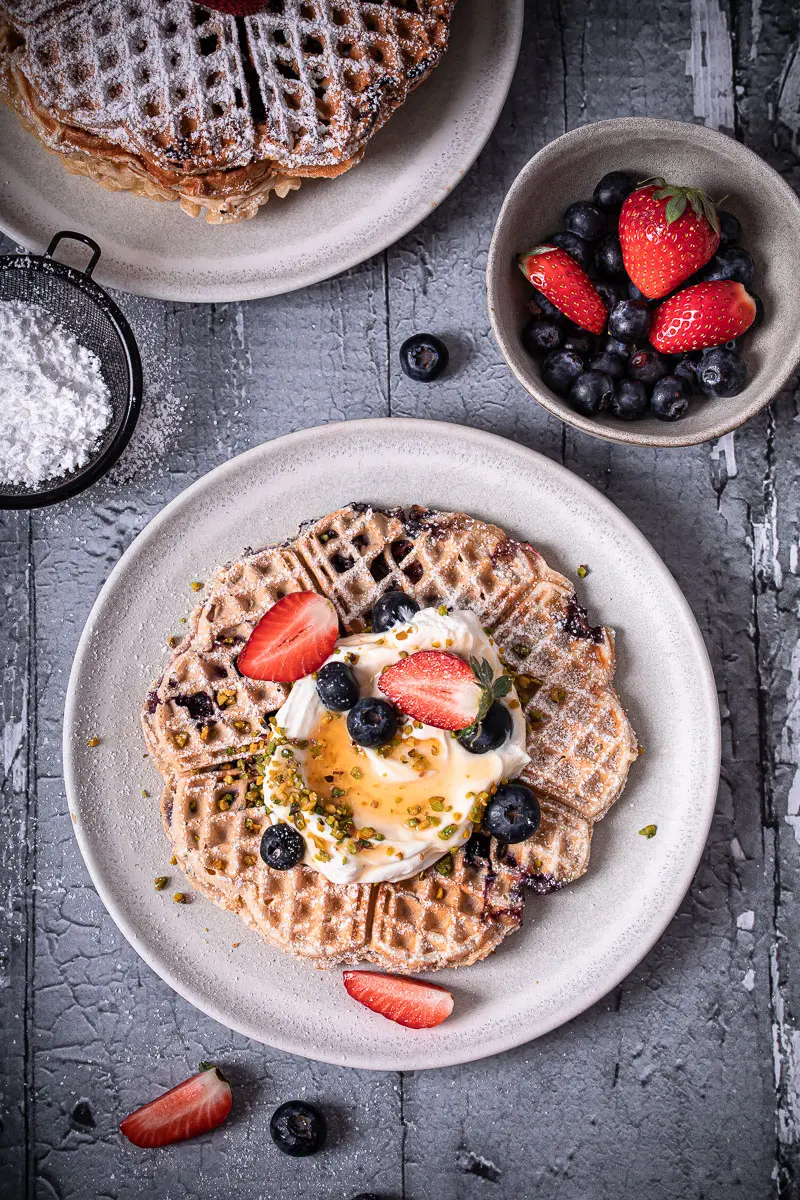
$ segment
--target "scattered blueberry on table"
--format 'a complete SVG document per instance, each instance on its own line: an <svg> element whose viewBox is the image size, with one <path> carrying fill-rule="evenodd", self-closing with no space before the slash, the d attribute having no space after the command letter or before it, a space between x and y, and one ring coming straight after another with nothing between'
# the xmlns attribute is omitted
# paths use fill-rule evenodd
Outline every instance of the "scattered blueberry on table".
<svg viewBox="0 0 800 1200"><path fill-rule="evenodd" d="M530 317L520 334L524 348L541 362L542 382L579 412L592 417L606 412L619 420L635 421L649 415L665 421L677 421L688 412L693 399L736 396L747 384L747 370L740 353L742 337L761 319L762 307L758 297L748 292L756 272L752 257L739 243L742 228L734 214L717 209L704 192L654 179L640 183L627 172L610 171L597 183L591 200L577 200L564 211L564 228L518 257L518 265L535 290L529 300Z"/></svg>
<svg viewBox="0 0 800 1200"><path fill-rule="evenodd" d="M449 353L445 344L433 334L417 334L410 337L401 345L400 352L401 368L408 377L417 382L431 382L438 378L447 367L449 359Z"/></svg>

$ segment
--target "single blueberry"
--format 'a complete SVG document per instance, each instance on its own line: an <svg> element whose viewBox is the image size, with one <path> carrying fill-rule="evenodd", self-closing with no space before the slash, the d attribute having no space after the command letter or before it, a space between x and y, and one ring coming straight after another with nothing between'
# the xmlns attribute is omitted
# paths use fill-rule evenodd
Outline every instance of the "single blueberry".
<svg viewBox="0 0 800 1200"><path fill-rule="evenodd" d="M608 408L613 397L614 391L614 385L612 379L605 373L590 370L577 378L570 389L569 396L569 401L574 408L585 415L594 416Z"/></svg>
<svg viewBox="0 0 800 1200"><path fill-rule="evenodd" d="M510 736L513 728L513 723L510 709L496 700L490 707L482 721L476 728L471 727L457 734L458 741L471 753L480 754L499 748Z"/></svg>
<svg viewBox="0 0 800 1200"><path fill-rule="evenodd" d="M684 379L673 375L667 375L654 384L650 399L651 410L660 420L673 421L682 417L688 409L689 404L688 387Z"/></svg>
<svg viewBox="0 0 800 1200"><path fill-rule="evenodd" d="M502 842L514 844L528 839L538 830L541 818L540 806L532 790L526 786L518 783L500 784L486 808L483 819L483 826L487 832Z"/></svg>
<svg viewBox="0 0 800 1200"><path fill-rule="evenodd" d="M376 633L385 632L397 623L409 623L419 610L419 604L414 598L401 591L394 589L382 594L372 607L371 620L372 632Z"/></svg>
<svg viewBox="0 0 800 1200"><path fill-rule="evenodd" d="M603 236L596 244L595 259L596 269L601 276L611 279L624 279L626 274L620 241L617 235L612 232Z"/></svg>
<svg viewBox="0 0 800 1200"><path fill-rule="evenodd" d="M577 350L570 348L563 348L552 352L543 360L541 370L543 383L558 395L563 396L567 395L575 380L580 376L584 369L584 360Z"/></svg>
<svg viewBox="0 0 800 1200"><path fill-rule="evenodd" d="M736 395L746 386L746 366L737 352L718 347L709 351L704 355L698 369L698 380L702 389L707 395L724 397Z"/></svg>
<svg viewBox="0 0 800 1200"><path fill-rule="evenodd" d="M648 406L648 399L647 390L641 382L627 379L619 382L616 387L610 406L610 412L617 418L628 421L637 420L646 414Z"/></svg>
<svg viewBox="0 0 800 1200"><path fill-rule="evenodd" d="M625 290L622 284L604 280L600 280L594 285L604 304L608 311L611 311L619 302L625 298Z"/></svg>
<svg viewBox="0 0 800 1200"><path fill-rule="evenodd" d="M632 343L608 336L603 347L605 351L615 355L624 359L628 359L635 349Z"/></svg>
<svg viewBox="0 0 800 1200"><path fill-rule="evenodd" d="M318 697L326 709L339 712L352 708L359 698L359 688L354 672L345 662L328 662L317 671L316 686Z"/></svg>
<svg viewBox="0 0 800 1200"><path fill-rule="evenodd" d="M624 378L627 372L627 364L625 358L606 350L593 358L589 365L591 371L605 373L614 381L618 381Z"/></svg>
<svg viewBox="0 0 800 1200"><path fill-rule="evenodd" d="M270 1121L270 1133L273 1141L279 1150L293 1157L303 1157L316 1153L325 1143L327 1136L327 1123L324 1115L319 1108L307 1102L298 1100L286 1102L278 1107L272 1115Z"/></svg>
<svg viewBox="0 0 800 1200"><path fill-rule="evenodd" d="M576 326L566 329L563 344L563 348L575 350L582 358L587 359L596 352L597 344L597 338L591 333Z"/></svg>
<svg viewBox="0 0 800 1200"><path fill-rule="evenodd" d="M301 862L305 854L305 843L299 831L284 822L266 827L262 835L260 845L260 856L267 866L277 870L289 870Z"/></svg>
<svg viewBox="0 0 800 1200"><path fill-rule="evenodd" d="M701 356L698 352L692 352L680 356L673 361L669 373L679 378L684 379L690 391L694 390L697 385L697 373Z"/></svg>
<svg viewBox="0 0 800 1200"><path fill-rule="evenodd" d="M533 356L540 356L560 347L564 340L563 322L548 318L532 318L523 329L521 337L524 348Z"/></svg>
<svg viewBox="0 0 800 1200"><path fill-rule="evenodd" d="M648 299L644 294L632 281L629 281L627 290L629 299L634 300L642 300L648 303Z"/></svg>
<svg viewBox="0 0 800 1200"><path fill-rule="evenodd" d="M738 241L741 235L741 226L739 220L731 213L725 210L719 209L718 214L720 225L720 247L722 248Z"/></svg>
<svg viewBox="0 0 800 1200"><path fill-rule="evenodd" d="M449 355L446 345L433 334L416 334L404 341L400 348L400 361L402 369L409 378L421 382L431 382L440 376L447 366Z"/></svg>
<svg viewBox="0 0 800 1200"><path fill-rule="evenodd" d="M633 178L625 172L619 171L611 171L602 177L594 189L593 202L599 209L612 212L620 208L629 194L633 191L636 185Z"/></svg>
<svg viewBox="0 0 800 1200"><path fill-rule="evenodd" d="M592 246L577 234L566 231L560 231L551 235L545 240L545 244L558 246L573 258L585 271L589 270L593 263L593 257Z"/></svg>
<svg viewBox="0 0 800 1200"><path fill-rule="evenodd" d="M532 302L537 306L541 315L555 319L563 319L563 315L559 309L542 293L534 289Z"/></svg>
<svg viewBox="0 0 800 1200"><path fill-rule="evenodd" d="M569 206L564 215L564 224L567 231L577 235L586 241L590 242L596 240L606 229L606 220L604 214L593 203L586 201L578 201Z"/></svg>
<svg viewBox="0 0 800 1200"><path fill-rule="evenodd" d="M652 320L652 314L647 303L642 300L629 299L620 302L610 312L608 322L609 333L614 337L627 342L636 342L646 339Z"/></svg>
<svg viewBox="0 0 800 1200"><path fill-rule="evenodd" d="M393 705L382 699L367 697L359 700L349 712L347 718L347 728L353 742L366 748L376 748L385 744L393 738L399 725L399 712Z"/></svg>
<svg viewBox="0 0 800 1200"><path fill-rule="evenodd" d="M755 265L752 258L747 251L737 245L731 245L714 256L700 274L700 278L705 281L728 280L738 281L746 287L751 286L755 273Z"/></svg>
<svg viewBox="0 0 800 1200"><path fill-rule="evenodd" d="M643 348L634 352L629 361L628 372L629 378L643 383L646 387L650 387L668 374L669 367L666 358L654 349Z"/></svg>

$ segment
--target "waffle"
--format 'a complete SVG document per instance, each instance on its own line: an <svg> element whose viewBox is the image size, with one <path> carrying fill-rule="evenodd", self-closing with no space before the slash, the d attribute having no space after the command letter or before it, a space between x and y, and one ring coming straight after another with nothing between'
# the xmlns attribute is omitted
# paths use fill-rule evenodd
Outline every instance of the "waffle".
<svg viewBox="0 0 800 1200"><path fill-rule="evenodd" d="M454 0L270 0L263 12L237 19L182 0L0 0L0 90L46 147L60 153L66 166L112 188L163 200L176 199L191 216L203 211L213 224L252 217L273 191L284 197L306 177L335 177L359 161L373 135L439 62L446 48Z"/></svg>
<svg viewBox="0 0 800 1200"><path fill-rule="evenodd" d="M488 954L521 921L520 884L544 894L579 878L588 865L593 825L619 796L637 750L636 739L613 687L614 642L611 630L591 627L569 581L551 569L533 547L510 538L503 530L460 513L439 513L419 508L382 511L354 503L304 527L293 541L246 555L219 570L189 621L187 634L146 701L143 719L148 746L166 779L165 823L190 881L217 902L235 909L273 944L319 961L375 961L400 972L471 963ZM518 846L502 846L477 836L455 856L453 875L446 878L433 871L402 882L374 885L363 929L354 915L364 888L339 888L304 866L278 876L258 859L258 836L244 837L242 821L257 819L240 798L223 813L213 813L214 790L246 775L264 744L262 735L269 716L284 701L285 687L239 676L235 659L257 622L280 596L292 590L315 590L331 598L346 633L364 631L377 596L394 587L413 595L421 605L473 610L496 642L524 705L530 763L520 777L538 793L543 820L536 835ZM343 951L337 930L324 930L339 891L342 917L353 942ZM219 842L233 848L225 867L209 878L207 855ZM292 889L300 889L303 913L315 912L319 920L300 931ZM196 799L198 816L188 820L188 799ZM241 854L256 860L243 872ZM192 845L185 830L198 836Z"/></svg>

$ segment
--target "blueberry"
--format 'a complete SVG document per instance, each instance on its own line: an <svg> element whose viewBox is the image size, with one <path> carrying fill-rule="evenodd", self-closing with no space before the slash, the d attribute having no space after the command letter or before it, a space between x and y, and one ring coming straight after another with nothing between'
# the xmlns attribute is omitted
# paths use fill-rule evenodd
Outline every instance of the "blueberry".
<svg viewBox="0 0 800 1200"><path fill-rule="evenodd" d="M660 420L671 421L681 418L689 407L688 387L684 379L673 375L667 375L656 383L652 391L650 401L652 411Z"/></svg>
<svg viewBox="0 0 800 1200"><path fill-rule="evenodd" d="M669 370L667 360L654 349L641 349L634 352L629 362L628 373L631 379L641 382L646 386L650 387L667 375Z"/></svg>
<svg viewBox="0 0 800 1200"><path fill-rule="evenodd" d="M618 383L610 407L611 414L620 419L630 421L639 419L647 413L648 403L647 388L640 382L626 379Z"/></svg>
<svg viewBox="0 0 800 1200"><path fill-rule="evenodd" d="M569 401L576 410L588 416L594 416L609 407L614 391L613 381L608 375L598 371L590 370L577 378L570 389L569 396Z"/></svg>
<svg viewBox="0 0 800 1200"><path fill-rule="evenodd" d="M558 395L566 396L576 379L580 376L584 369L584 360L577 350L564 348L551 352L543 361L541 370L543 382Z"/></svg>
<svg viewBox="0 0 800 1200"><path fill-rule="evenodd" d="M471 732L467 730L460 732L457 736L462 745L470 752L476 754L484 753L496 749L504 743L511 734L513 726L511 714L508 708L495 700L488 710L483 720L477 728Z"/></svg>
<svg viewBox="0 0 800 1200"><path fill-rule="evenodd" d="M652 319L652 314L646 302L642 300L627 299L614 306L609 315L608 324L609 333L614 337L626 342L634 342L646 339Z"/></svg>
<svg viewBox="0 0 800 1200"><path fill-rule="evenodd" d="M627 364L624 358L606 350L597 355L589 364L591 371L605 373L614 381L618 381L624 378L627 372Z"/></svg>
<svg viewBox="0 0 800 1200"><path fill-rule="evenodd" d="M595 288L602 300L605 306L610 311L614 306L625 298L625 291L623 286L617 283L602 280L595 283Z"/></svg>
<svg viewBox="0 0 800 1200"><path fill-rule="evenodd" d="M517 843L527 840L538 830L541 817L539 804L532 790L526 786L518 783L500 785L486 808L483 819L483 825L487 832L504 843Z"/></svg>
<svg viewBox="0 0 800 1200"><path fill-rule="evenodd" d="M178 695L174 697L174 703L187 709L190 718L197 721L202 721L213 718L215 709L211 697L206 693L201 691L187 696Z"/></svg>
<svg viewBox="0 0 800 1200"><path fill-rule="evenodd" d="M530 319L523 330L521 337L524 348L532 355L537 356L545 354L561 346L564 338L563 323L550 318Z"/></svg>
<svg viewBox="0 0 800 1200"><path fill-rule="evenodd" d="M746 250L738 246L732 245L721 251L713 257L700 274L701 280L735 280L747 287L751 285L755 272L755 266L753 260Z"/></svg>
<svg viewBox="0 0 800 1200"><path fill-rule="evenodd" d="M731 213L725 210L718 210L721 237L720 242L720 247L722 248L738 241L741 235L741 226L739 220Z"/></svg>
<svg viewBox="0 0 800 1200"><path fill-rule="evenodd" d="M576 234L568 231L561 231L551 235L545 240L546 244L558 246L578 262L585 271L589 270L593 262L593 254L591 245Z"/></svg>
<svg viewBox="0 0 800 1200"><path fill-rule="evenodd" d="M399 724L399 714L397 709L387 701L375 698L362 698L350 709L347 719L347 728L353 743L369 748L374 748L384 745L394 737Z"/></svg>
<svg viewBox="0 0 800 1200"><path fill-rule="evenodd" d="M533 297L533 301L539 309L541 315L557 319L563 319L563 314L544 294L534 290Z"/></svg>
<svg viewBox="0 0 800 1200"><path fill-rule="evenodd" d="M405 374L415 381L424 382L431 382L440 376L448 364L449 354L446 346L439 338L431 334L417 334L407 339L400 348L400 363Z"/></svg>
<svg viewBox="0 0 800 1200"><path fill-rule="evenodd" d="M326 709L339 712L352 708L359 698L359 688L355 675L350 667L343 662L331 662L322 666L317 673L316 684L318 697Z"/></svg>
<svg viewBox="0 0 800 1200"><path fill-rule="evenodd" d="M603 213L593 204L587 201L579 201L569 206L564 215L564 224L567 231L577 235L586 241L594 241L605 231L606 223Z"/></svg>
<svg viewBox="0 0 800 1200"><path fill-rule="evenodd" d="M608 337L605 342L604 349L607 352L619 357L626 359L633 353L635 348L631 343L617 339L613 337Z"/></svg>
<svg viewBox="0 0 800 1200"><path fill-rule="evenodd" d="M285 822L265 827L260 844L260 856L267 866L277 870L289 870L301 862L305 854L305 843L299 832Z"/></svg>
<svg viewBox="0 0 800 1200"><path fill-rule="evenodd" d="M644 294L632 281L629 281L628 286L628 298L632 300L642 300L646 302L649 300Z"/></svg>
<svg viewBox="0 0 800 1200"><path fill-rule="evenodd" d="M741 392L746 383L746 368L744 362L735 351L720 348L711 350L703 356L698 368L698 380L703 391L710 396L732 396Z"/></svg>
<svg viewBox="0 0 800 1200"><path fill-rule="evenodd" d="M595 254L595 263L598 273L602 276L612 279L621 279L625 277L625 269L620 242L618 236L612 232L603 236L597 243Z"/></svg>
<svg viewBox="0 0 800 1200"><path fill-rule="evenodd" d="M373 606L371 617L372 631L376 633L385 632L396 624L408 624L419 610L419 604L414 598L399 590L389 590L379 597Z"/></svg>
<svg viewBox="0 0 800 1200"><path fill-rule="evenodd" d="M599 208L605 211L613 211L620 209L626 198L634 189L636 185L632 177L626 173L619 171L612 171L603 176L594 189L593 198L594 204Z"/></svg>
<svg viewBox="0 0 800 1200"><path fill-rule="evenodd" d="M690 390L694 390L697 384L697 372L701 356L698 353L695 358L695 352L682 355L675 360L671 368L671 374L684 380Z"/></svg>
<svg viewBox="0 0 800 1200"><path fill-rule="evenodd" d="M596 352L597 342L595 335L574 325L572 329L568 329L565 334L563 345L565 349L571 349L575 351L584 359L591 357Z"/></svg>
<svg viewBox="0 0 800 1200"><path fill-rule="evenodd" d="M324 1146L327 1136L327 1123L324 1114L315 1106L307 1102L297 1100L284 1103L275 1110L270 1119L270 1133L273 1141L279 1150L293 1157L303 1157L316 1153Z"/></svg>

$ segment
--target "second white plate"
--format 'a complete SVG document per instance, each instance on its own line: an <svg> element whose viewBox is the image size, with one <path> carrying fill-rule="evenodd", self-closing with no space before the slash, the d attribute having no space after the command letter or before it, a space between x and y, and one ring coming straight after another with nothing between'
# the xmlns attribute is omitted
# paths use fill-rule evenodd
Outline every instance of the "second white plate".
<svg viewBox="0 0 800 1200"><path fill-rule="evenodd" d="M303 1055L361 1068L418 1069L468 1061L523 1043L560 1025L602 997L640 961L674 915L699 861L714 807L719 769L719 719L714 682L703 642L686 602L661 560L629 520L589 485L548 459L500 438L456 426L404 419L342 423L294 434L263 445L219 467L180 495L139 535L112 573L96 603L79 645L69 686L64 732L65 780L79 844L100 896L120 929L147 963L185 998L229 1027L253 1038ZM337 968L323 972L271 949L232 915L199 898L186 907L170 901L182 878L167 866L170 851L158 812L159 777L144 757L138 712L149 684L164 666L166 638L193 603L189 580L208 578L216 565L253 547L292 536L299 523L358 498L384 505L424 504L442 510L464 510L500 524L537 546L551 564L573 578L578 564L589 563L590 573L577 587L593 618L618 630L618 687L647 753L634 765L623 797L595 830L589 872L576 884L548 897L527 896L524 927L481 965L435 975L456 993L455 1014L436 1031L411 1032L370 1013L348 999ZM168 891L155 892L153 877L173 873ZM652 841L638 833L650 823L658 827ZM90 749L86 740L97 733L103 743Z"/></svg>
<svg viewBox="0 0 800 1200"><path fill-rule="evenodd" d="M450 47L442 62L373 140L362 163L336 180L309 181L283 201L272 198L255 219L228 226L208 226L202 218L191 220L174 204L156 203L124 193L111 193L91 181L71 175L31 134L22 130L13 112L0 102L0 228L19 243L40 252L59 228L89 233L104 250L96 274L98 282L142 295L181 301L233 301L284 293L338 274L377 253L412 229L444 199L472 165L495 125L510 86L519 51L523 19L524 0L459 0L454 14Z"/></svg>

